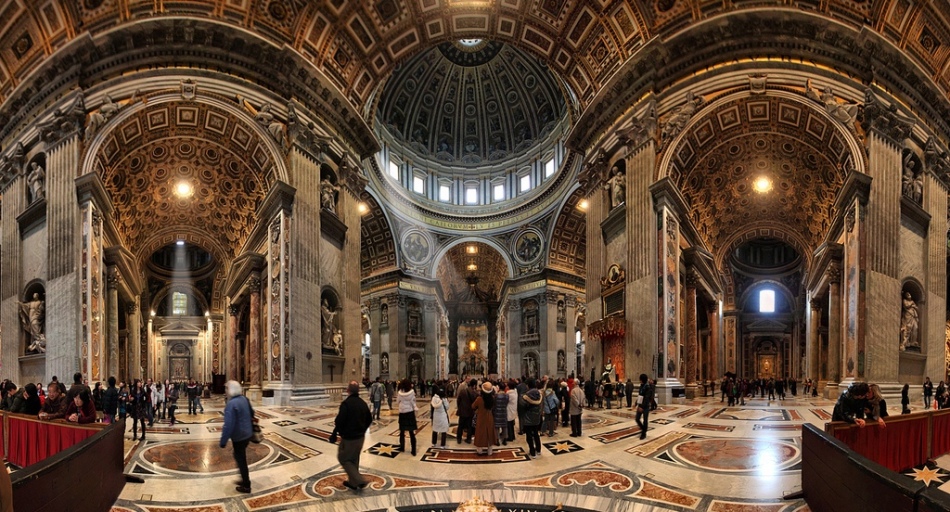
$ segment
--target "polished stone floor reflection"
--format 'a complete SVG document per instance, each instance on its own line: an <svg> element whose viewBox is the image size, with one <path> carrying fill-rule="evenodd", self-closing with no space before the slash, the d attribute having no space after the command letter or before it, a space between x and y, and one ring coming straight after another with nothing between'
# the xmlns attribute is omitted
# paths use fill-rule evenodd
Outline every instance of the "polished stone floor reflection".
<svg viewBox="0 0 950 512"><path fill-rule="evenodd" d="M473 444L457 444L452 436L445 447L432 447L429 421L419 421L417 456L399 450L395 415L384 409L382 420L369 431L360 464L370 486L358 494L344 487L345 476L336 460L336 447L327 441L338 404L292 407L255 407L265 431L265 442L248 448L253 494L244 496L233 489L237 474L230 447L219 449L221 398L205 401L206 414L182 417L174 427L157 421L145 444L127 439L126 471L143 477L144 484L128 483L113 510L138 512L291 510L298 511L382 511L453 510L458 503L474 496L525 511L550 511L557 506L576 511L631 511L804 512L809 509L802 499L783 499L801 489L801 424L823 425L833 406L831 401L790 397L781 402L752 399L743 407L727 407L716 398L701 398L663 406L652 415L647 439L641 440L630 408L585 410L582 437L569 437L570 428L559 426L553 437L542 437L543 451L538 459L529 459L524 438L494 449L491 456L475 454ZM419 418L428 418L428 400L419 399Z"/></svg>

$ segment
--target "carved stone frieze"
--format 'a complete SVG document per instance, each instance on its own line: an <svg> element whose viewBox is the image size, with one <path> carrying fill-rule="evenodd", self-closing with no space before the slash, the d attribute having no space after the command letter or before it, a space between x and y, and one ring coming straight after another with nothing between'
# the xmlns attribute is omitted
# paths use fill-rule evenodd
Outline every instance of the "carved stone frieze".
<svg viewBox="0 0 950 512"><path fill-rule="evenodd" d="M657 135L657 128L656 105L655 101L650 101L642 116L633 118L630 122L629 127L623 129L618 133L621 143L632 150L638 147L642 144L650 140L655 140Z"/></svg>
<svg viewBox="0 0 950 512"><path fill-rule="evenodd" d="M903 142L910 134L916 123L915 119L900 112L896 104L887 104L872 89L865 89L865 102L859 111L858 120L865 132L876 131L899 147L903 147Z"/></svg>
<svg viewBox="0 0 950 512"><path fill-rule="evenodd" d="M663 123L661 134L661 146L666 147L686 126L689 121L704 104L705 100L702 96L698 96L690 90L687 94L685 102L672 110Z"/></svg>
<svg viewBox="0 0 950 512"><path fill-rule="evenodd" d="M84 127L86 116L84 97L80 90L70 102L54 111L52 118L44 122L39 123L37 127L40 133L41 139L51 148L70 136L82 132Z"/></svg>

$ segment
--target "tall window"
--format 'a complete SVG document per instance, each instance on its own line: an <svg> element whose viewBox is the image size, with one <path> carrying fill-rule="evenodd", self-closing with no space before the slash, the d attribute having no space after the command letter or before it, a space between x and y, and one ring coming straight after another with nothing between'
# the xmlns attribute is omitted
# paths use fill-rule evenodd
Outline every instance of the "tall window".
<svg viewBox="0 0 950 512"><path fill-rule="evenodd" d="M423 177L417 175L413 177L413 190L415 193L422 194L425 192L425 181Z"/></svg>
<svg viewBox="0 0 950 512"><path fill-rule="evenodd" d="M501 201L505 199L505 189L503 184L497 184L493 186L493 201Z"/></svg>
<svg viewBox="0 0 950 512"><path fill-rule="evenodd" d="M556 169L555 163L555 159L553 157L545 163L544 168L544 178L548 178L553 175Z"/></svg>
<svg viewBox="0 0 950 512"><path fill-rule="evenodd" d="M185 315L187 312L187 297L185 294L178 292L173 292L172 298L173 302L173 315Z"/></svg>
<svg viewBox="0 0 950 512"><path fill-rule="evenodd" d="M525 192L531 189L531 182L530 175L525 175L520 177L519 184L519 188L520 192Z"/></svg>
<svg viewBox="0 0 950 512"><path fill-rule="evenodd" d="M395 179L399 180L399 166L395 161L389 160L388 172L389 176Z"/></svg>
<svg viewBox="0 0 950 512"><path fill-rule="evenodd" d="M447 185L439 185L439 200L443 202L449 202L451 198L450 191L450 187Z"/></svg>
<svg viewBox="0 0 950 512"><path fill-rule="evenodd" d="M759 292L759 312L764 313L775 313L775 291L770 289L764 289Z"/></svg>
<svg viewBox="0 0 950 512"><path fill-rule="evenodd" d="M471 186L465 188L465 203L468 204L473 205L478 203L478 192L477 187Z"/></svg>

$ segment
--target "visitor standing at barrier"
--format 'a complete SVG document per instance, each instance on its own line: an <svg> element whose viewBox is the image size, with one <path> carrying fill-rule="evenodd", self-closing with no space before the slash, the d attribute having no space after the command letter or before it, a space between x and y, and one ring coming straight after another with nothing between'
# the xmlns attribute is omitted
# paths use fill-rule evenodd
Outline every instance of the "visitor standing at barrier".
<svg viewBox="0 0 950 512"><path fill-rule="evenodd" d="M902 414L910 414L909 403L909 384L905 383L902 389L901 397L902 410Z"/></svg>
<svg viewBox="0 0 950 512"><path fill-rule="evenodd" d="M925 377L925 380L923 384L923 395L925 408L929 409L931 408L934 389L933 383L931 381L929 377Z"/></svg>
<svg viewBox="0 0 950 512"><path fill-rule="evenodd" d="M855 424L862 428L867 424L863 418L865 409L868 407L868 397L870 393L869 385L864 382L856 382L842 393L833 409L832 421L843 421Z"/></svg>

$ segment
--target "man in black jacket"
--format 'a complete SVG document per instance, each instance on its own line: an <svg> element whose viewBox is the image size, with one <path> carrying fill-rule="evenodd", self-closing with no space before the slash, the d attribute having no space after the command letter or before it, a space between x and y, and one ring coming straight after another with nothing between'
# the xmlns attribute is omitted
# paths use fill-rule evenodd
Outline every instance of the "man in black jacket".
<svg viewBox="0 0 950 512"><path fill-rule="evenodd" d="M343 482L344 486L354 491L362 490L368 484L359 471L360 456L364 442L366 432L372 423L373 418L365 401L359 397L360 384L356 381L351 381L347 387L348 396L341 404L338 414L335 420L335 427L329 439L331 443L336 443L338 435L341 439L337 458L347 475L349 480Z"/></svg>
<svg viewBox="0 0 950 512"><path fill-rule="evenodd" d="M457 437L457 443L462 444L463 430L466 432L465 438L465 442L471 444L474 433L472 426L472 421L474 414L472 407L473 402L477 398L477 394L473 389L477 384L476 380L473 378L469 380L468 385L460 385L457 397L457 414L458 418Z"/></svg>
<svg viewBox="0 0 950 512"><path fill-rule="evenodd" d="M648 381L646 373L639 376L640 383L639 394L637 401L637 406L635 420L639 427L641 428L640 439L645 439L648 428L648 419L654 397L654 390ZM641 424L641 416L643 419Z"/></svg>
<svg viewBox="0 0 950 512"><path fill-rule="evenodd" d="M870 393L869 386L866 382L855 382L844 392L840 396L833 410L832 421L843 421L855 424L862 428L865 426L864 413L865 408L868 407L868 397Z"/></svg>

